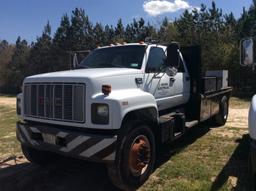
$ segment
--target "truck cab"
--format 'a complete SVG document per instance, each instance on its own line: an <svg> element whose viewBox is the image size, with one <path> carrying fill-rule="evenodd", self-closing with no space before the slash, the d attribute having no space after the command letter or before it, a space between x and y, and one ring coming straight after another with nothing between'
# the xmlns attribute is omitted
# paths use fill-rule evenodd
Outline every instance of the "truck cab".
<svg viewBox="0 0 256 191"><path fill-rule="evenodd" d="M190 94L190 84L189 75L184 61L180 52L179 55L181 61L178 69L176 73L174 74L167 73L165 69L166 65L165 61L167 57L167 48L168 47L154 44L150 45L142 44L144 43L139 44L133 43L135 44L115 45L117 46L99 48L94 52L86 59L79 64L79 68L87 67L91 68L106 67L122 69L123 68L127 68L140 70L143 74L142 78L136 78L137 82L136 83L138 88L153 95L157 103L158 110L161 110L183 104L187 102ZM101 62L99 66L98 63L92 63L89 61L93 59L97 56L98 62ZM134 52L138 50L138 58L134 58ZM131 51L130 55L123 55L130 51ZM183 78L186 79L186 83L183 83ZM131 59L135 59L133 64ZM114 54L110 53L114 51ZM104 56L107 55L107 58ZM104 66L102 65L107 64Z"/></svg>
<svg viewBox="0 0 256 191"><path fill-rule="evenodd" d="M146 43L131 43L129 44L119 44L98 48L91 52L79 65L79 69L73 70L42 74L28 77L24 79L22 93L17 96L17 113L19 117L17 124L17 137L20 142L24 155L32 162L39 164L49 163L55 154L86 160L105 163L108 168L109 175L116 186L127 190L136 188L147 180L154 168L156 148L161 144L176 140L190 128L213 117L217 125L224 125L228 115L228 101L232 88L217 82L227 81L227 77L219 77L213 73L209 76L203 78L201 68L201 56L200 47L182 47L177 43L172 43L168 46Z"/></svg>

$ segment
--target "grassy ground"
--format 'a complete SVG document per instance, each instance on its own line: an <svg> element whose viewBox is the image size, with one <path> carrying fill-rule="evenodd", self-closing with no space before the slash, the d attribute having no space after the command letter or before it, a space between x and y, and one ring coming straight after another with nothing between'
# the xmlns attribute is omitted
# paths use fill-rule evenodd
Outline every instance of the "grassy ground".
<svg viewBox="0 0 256 191"><path fill-rule="evenodd" d="M216 134L211 133L209 129L204 127L200 131L195 129L194 129L181 140L177 143L165 151L166 158L160 157L159 166L160 166L141 189L142 190L171 190L176 191L199 190L210 190L214 191L221 190L250 190L250 183L248 180L247 165L248 147L249 149L248 135L230 138L226 137L221 137ZM169 150L170 152L166 155Z"/></svg>
<svg viewBox="0 0 256 191"><path fill-rule="evenodd" d="M230 100L230 106L235 109L241 109L248 108L250 104L250 100L249 98L245 98L243 99L235 97L231 97Z"/></svg>
<svg viewBox="0 0 256 191"><path fill-rule="evenodd" d="M157 168L150 178L139 190L167 190L180 191L209 190L213 191L222 190L250 190L250 184L247 169L247 160L249 144L249 137L245 125L239 127L231 115L229 121L225 127L215 128L211 127L206 124L193 128L182 138L171 145L163 147L161 151L157 155ZM21 154L19 146L15 136L15 123L17 119L15 109L15 98L6 97L0 96L0 161L8 157ZM249 102L245 100L240 100L237 98L231 98L230 105L233 113L238 113L242 111L248 112ZM244 122L246 118L239 119Z"/></svg>
<svg viewBox="0 0 256 191"><path fill-rule="evenodd" d="M139 190L171 190L175 191L200 190L210 191L225 190L252 190L250 180L248 173L247 161L249 149L249 139L247 127L247 116L249 104L248 100L243 100L236 98L231 98L230 102L231 114L225 127L214 128L204 124L192 129L180 140L172 145L165 148L163 152L158 155L158 167L154 173L150 178ZM238 114L241 113L242 117Z"/></svg>
<svg viewBox="0 0 256 191"><path fill-rule="evenodd" d="M17 121L15 103L15 98L13 98L1 96L0 99L0 160L2 160L13 155L21 154L18 142L16 139L15 131L16 121ZM5 104L2 102L6 100Z"/></svg>

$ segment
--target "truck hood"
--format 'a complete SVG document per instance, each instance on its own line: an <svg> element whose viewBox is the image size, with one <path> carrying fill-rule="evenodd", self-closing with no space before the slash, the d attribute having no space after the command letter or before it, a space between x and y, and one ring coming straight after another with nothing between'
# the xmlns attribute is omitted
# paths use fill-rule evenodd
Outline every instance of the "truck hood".
<svg viewBox="0 0 256 191"><path fill-rule="evenodd" d="M127 75L141 74L143 72L142 71L138 69L120 68L96 68L92 69L82 69L72 70L57 72L48 73L35 75L33 76L27 77L26 80L40 79L55 78L87 78L91 79L96 78L100 78L116 76Z"/></svg>

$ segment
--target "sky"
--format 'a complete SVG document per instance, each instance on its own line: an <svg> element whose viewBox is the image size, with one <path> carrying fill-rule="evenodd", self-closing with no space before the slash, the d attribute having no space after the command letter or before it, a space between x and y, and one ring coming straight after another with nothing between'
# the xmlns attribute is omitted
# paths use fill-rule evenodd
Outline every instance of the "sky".
<svg viewBox="0 0 256 191"><path fill-rule="evenodd" d="M134 0L0 0L0 40L4 39L14 44L18 36L25 39L29 42L36 41L36 38L41 35L44 27L49 20L52 29L52 35L55 32L57 27L59 26L61 17L66 13L70 16L72 12L76 7L84 9L89 18L93 23L100 22L103 24L116 25L118 19L121 18L124 24L130 23L134 19L141 17L152 24L157 26L165 16L170 20L173 20L179 17L185 9L198 9L202 3L210 7L212 0ZM236 18L240 16L244 7L248 9L252 2L252 0L215 0L217 7L222 9L224 13L228 13L233 12Z"/></svg>

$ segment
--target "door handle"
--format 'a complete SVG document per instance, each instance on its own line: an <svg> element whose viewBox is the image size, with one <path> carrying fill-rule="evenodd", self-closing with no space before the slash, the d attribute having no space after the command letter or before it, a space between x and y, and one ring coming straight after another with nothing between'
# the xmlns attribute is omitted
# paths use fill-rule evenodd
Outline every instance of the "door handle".
<svg viewBox="0 0 256 191"><path fill-rule="evenodd" d="M170 78L170 82L172 82L172 84L175 80L175 78Z"/></svg>

